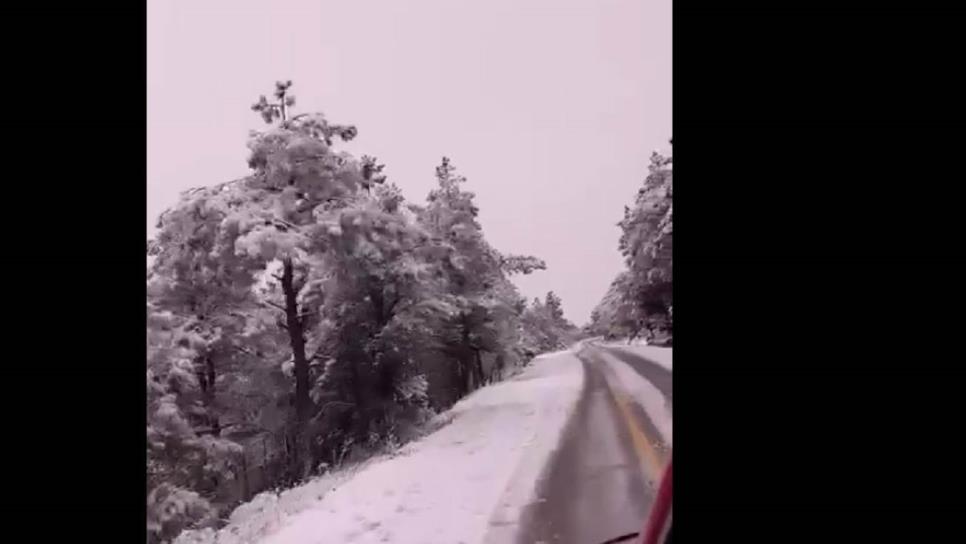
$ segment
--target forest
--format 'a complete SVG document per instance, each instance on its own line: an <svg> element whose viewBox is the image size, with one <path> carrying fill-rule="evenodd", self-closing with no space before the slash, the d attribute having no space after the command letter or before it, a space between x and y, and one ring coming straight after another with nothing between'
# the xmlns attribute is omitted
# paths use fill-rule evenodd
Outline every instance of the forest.
<svg viewBox="0 0 966 544"><path fill-rule="evenodd" d="M542 299L525 300L511 278L547 268L537 256L504 254L487 243L468 182L445 156L435 170L436 186L420 203L407 200L375 157L350 155L338 148L358 134L355 126L332 123L321 113L296 113L291 81L277 83L272 99L262 96L251 108L264 122L264 129L251 134L248 145L249 176L185 191L177 204L159 216L156 234L147 242L147 495L149 544L169 541L185 528L218 525L236 505L265 490L291 486L313 476L394 448L418 436L433 416L483 385L511 376L538 354L567 347L584 333L564 317L561 299L551 291ZM627 214L628 233L621 243L633 257L628 274L662 260L661 251L669 251L670 220L667 225L667 248L633 236L633 226L656 221L655 213ZM667 289L666 315L670 319L670 260L667 281L652 272L636 287L659 299ZM670 159L658 159L652 169L653 184L670 183ZM605 317L623 323L631 318Z"/></svg>

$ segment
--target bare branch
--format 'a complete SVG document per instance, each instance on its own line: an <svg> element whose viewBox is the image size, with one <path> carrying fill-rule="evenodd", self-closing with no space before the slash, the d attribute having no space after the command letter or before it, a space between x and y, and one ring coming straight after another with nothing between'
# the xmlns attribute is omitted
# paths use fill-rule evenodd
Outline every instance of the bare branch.
<svg viewBox="0 0 966 544"><path fill-rule="evenodd" d="M322 355L324 350L324 346L320 346L311 357L308 358L309 361L313 361L319 359L321 359L321 355Z"/></svg>
<svg viewBox="0 0 966 544"><path fill-rule="evenodd" d="M283 312L287 312L287 309L283 306L279 304L269 301L263 301L263 304L270 306Z"/></svg>
<svg viewBox="0 0 966 544"><path fill-rule="evenodd" d="M238 351L245 354L255 357L259 357L257 354L250 350L242 346L235 345L232 347Z"/></svg>
<svg viewBox="0 0 966 544"><path fill-rule="evenodd" d="M356 405L350 402L338 401L330 401L323 405L318 411L323 412L331 406L338 406L351 407Z"/></svg>
<svg viewBox="0 0 966 544"><path fill-rule="evenodd" d="M299 231L300 227L296 225L279 218L274 218L274 221L278 223L282 224L292 229L292 230Z"/></svg>
<svg viewBox="0 0 966 544"><path fill-rule="evenodd" d="M387 305L386 314L390 315L394 315L394 311L401 301L403 297L395 297L395 299Z"/></svg>

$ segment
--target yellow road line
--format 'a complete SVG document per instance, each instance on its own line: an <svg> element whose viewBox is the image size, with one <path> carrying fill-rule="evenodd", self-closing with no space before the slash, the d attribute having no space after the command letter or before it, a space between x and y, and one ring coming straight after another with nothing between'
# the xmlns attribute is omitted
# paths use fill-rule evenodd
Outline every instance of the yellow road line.
<svg viewBox="0 0 966 544"><path fill-rule="evenodd" d="M663 465L656 450L636 421L630 409L629 401L626 395L608 384L611 390L616 405L630 433L635 452L640 460L642 470L649 479L656 484L658 483L663 471Z"/></svg>

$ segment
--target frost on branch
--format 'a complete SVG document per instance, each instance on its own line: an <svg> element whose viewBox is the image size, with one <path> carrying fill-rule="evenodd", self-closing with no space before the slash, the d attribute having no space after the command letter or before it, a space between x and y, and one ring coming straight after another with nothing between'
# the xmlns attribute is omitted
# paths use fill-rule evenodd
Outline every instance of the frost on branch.
<svg viewBox="0 0 966 544"><path fill-rule="evenodd" d="M504 271L508 274L522 274L526 275L538 270L546 270L546 265L544 261L536 257L530 256L507 255L502 257L501 265Z"/></svg>

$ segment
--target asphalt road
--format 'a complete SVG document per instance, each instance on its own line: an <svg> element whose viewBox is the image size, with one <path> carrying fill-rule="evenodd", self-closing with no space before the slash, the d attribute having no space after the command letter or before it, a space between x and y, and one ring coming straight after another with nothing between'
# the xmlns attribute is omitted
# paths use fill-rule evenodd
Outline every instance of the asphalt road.
<svg viewBox="0 0 966 544"><path fill-rule="evenodd" d="M607 352L616 357L630 366L642 376L649 381L663 394L670 405L672 400L672 371L633 352L624 348L604 348Z"/></svg>
<svg viewBox="0 0 966 544"><path fill-rule="evenodd" d="M657 478L670 452L642 408L612 385L616 381L602 358L602 353L607 353L625 362L650 381L670 400L671 371L632 353L588 344L578 355L586 373L585 386L575 412L565 431L560 444L538 484L538 500L524 512L517 544L599 544L621 535L641 531L653 501Z"/></svg>

